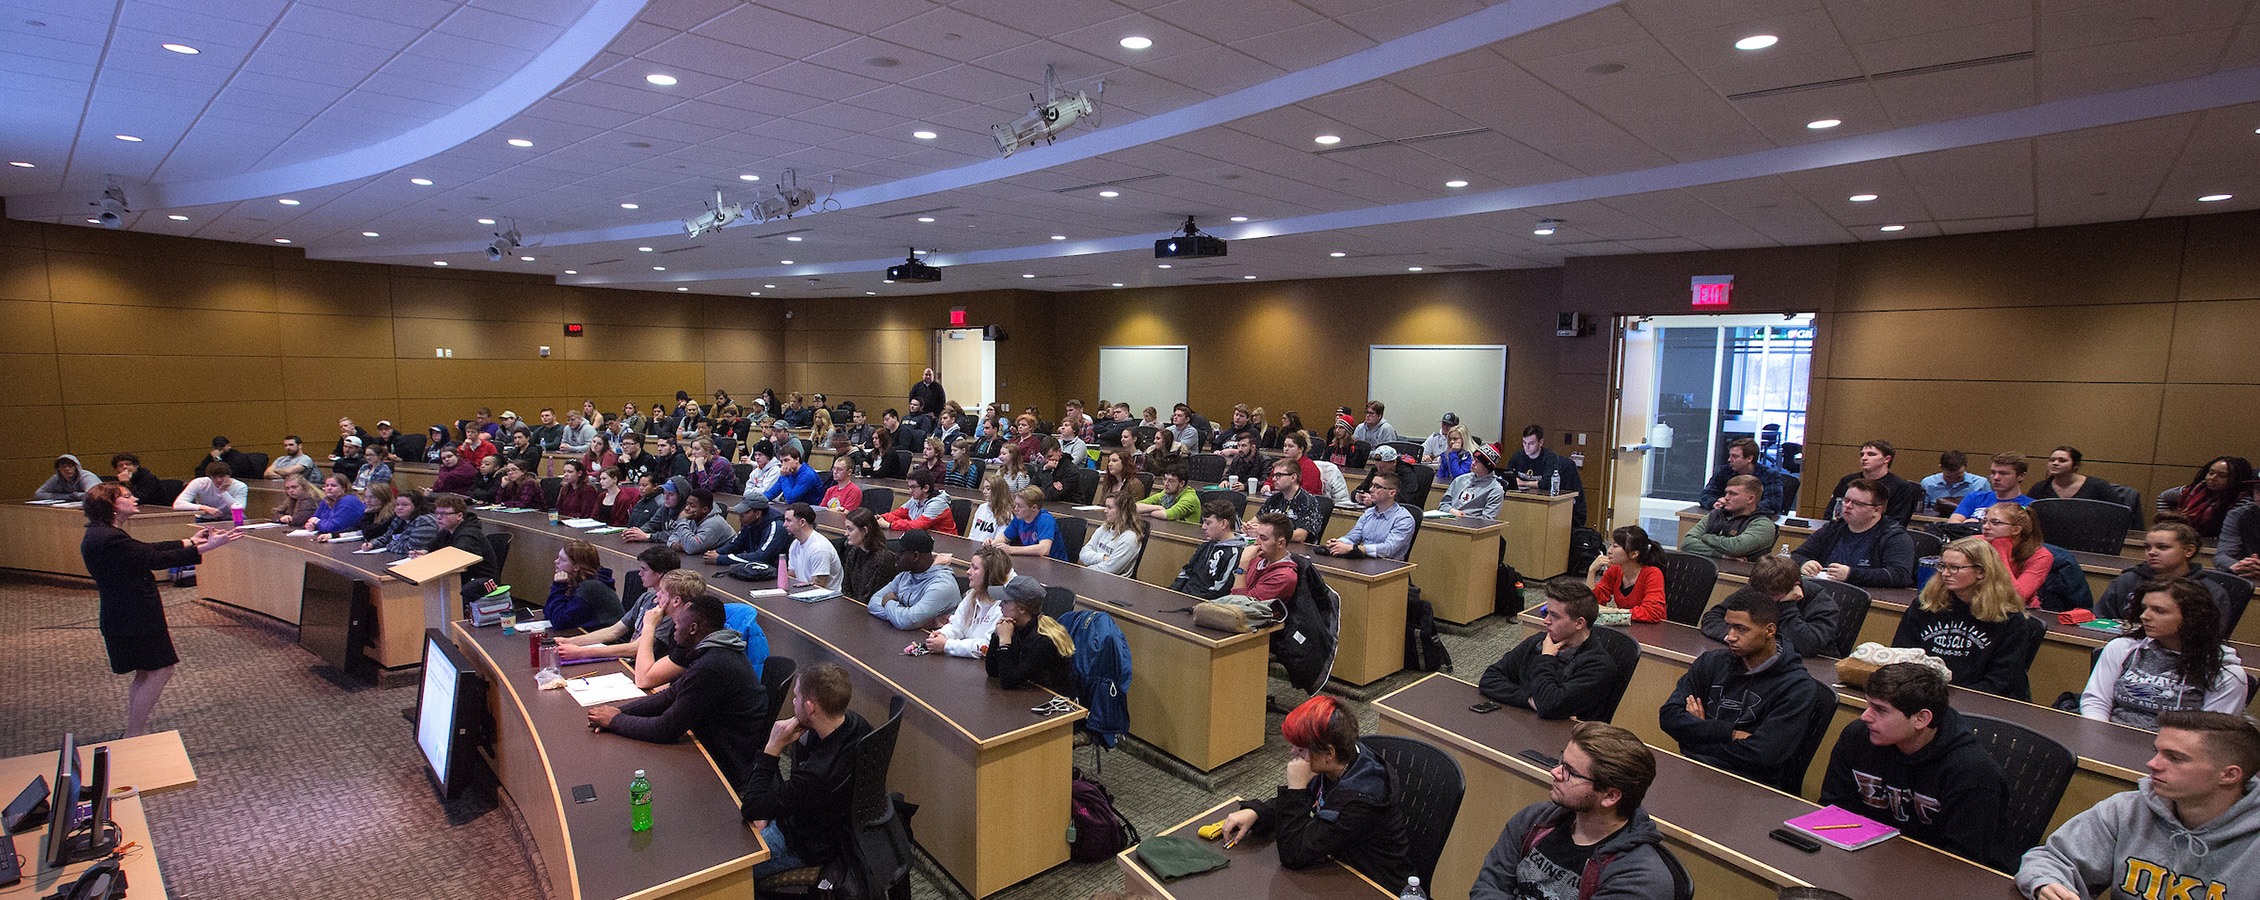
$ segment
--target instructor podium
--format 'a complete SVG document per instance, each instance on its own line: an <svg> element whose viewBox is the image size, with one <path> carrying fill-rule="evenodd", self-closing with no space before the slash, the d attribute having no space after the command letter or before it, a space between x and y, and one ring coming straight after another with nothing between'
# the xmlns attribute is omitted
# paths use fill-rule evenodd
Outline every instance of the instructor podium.
<svg viewBox="0 0 2260 900"><path fill-rule="evenodd" d="M414 558L405 560L388 567L389 572L407 583L421 587L424 591L425 621L428 627L444 628L445 624L462 617L459 605L451 606L450 595L455 584L453 577L481 559L478 555L453 547L445 547Z"/></svg>

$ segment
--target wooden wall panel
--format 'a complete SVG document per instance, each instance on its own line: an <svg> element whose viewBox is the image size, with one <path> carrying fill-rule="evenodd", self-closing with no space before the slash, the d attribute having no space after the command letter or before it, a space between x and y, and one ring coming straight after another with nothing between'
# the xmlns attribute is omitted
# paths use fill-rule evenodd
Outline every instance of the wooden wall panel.
<svg viewBox="0 0 2260 900"><path fill-rule="evenodd" d="M724 360L704 363L704 375L701 383L709 387L728 390L735 398L749 398L765 387L777 388L781 397L789 394L789 389L780 387L789 383L784 377L786 364L774 361L741 362Z"/></svg>
<svg viewBox="0 0 2260 900"><path fill-rule="evenodd" d="M0 300L0 353L50 354L56 351L55 318L54 306L50 303L25 300Z"/></svg>
<svg viewBox="0 0 2260 900"><path fill-rule="evenodd" d="M67 429L55 426L64 425L63 407L59 405L0 405L0 414L5 420L29 427L19 427L0 458L38 460L49 475L53 473L48 464L57 456L71 451L73 444L66 441ZM15 482L8 482L8 496L27 496L39 486L35 483L18 488Z"/></svg>
<svg viewBox="0 0 2260 900"><path fill-rule="evenodd" d="M2150 303L2046 308L1979 308L1959 310L1948 316L1929 311L1837 313L1824 324L1844 351L1825 355L1830 368L1815 377L2030 381L2158 382L2164 380L2170 340L2175 337L2175 304Z"/></svg>
<svg viewBox="0 0 2260 900"><path fill-rule="evenodd" d="M282 352L308 356L335 354L364 357L378 355L390 358L395 349L394 319L383 316L283 313L277 319Z"/></svg>
<svg viewBox="0 0 2260 900"><path fill-rule="evenodd" d="M1833 402L1824 425L1830 435L1865 435L1880 428L1911 447L1957 447L1976 457L2007 449L2049 448L2061 443L2079 444L2087 456L2102 460L2148 462L2152 452L2152 436L2157 428L2162 386L2155 384L2084 384L1877 380L1837 380L1828 385Z"/></svg>
<svg viewBox="0 0 2260 900"><path fill-rule="evenodd" d="M221 434L254 449L280 439L281 402L208 400L194 403L134 403L64 407L64 419L71 447L90 448L104 454L127 448L141 455L165 477L177 477L196 454L210 450L210 438Z"/></svg>
<svg viewBox="0 0 2260 900"><path fill-rule="evenodd" d="M2048 306L2166 300L2174 296L2179 274L2183 226L2177 219L1864 243L1844 253L1840 310L1941 309L2012 306Z"/></svg>
<svg viewBox="0 0 2260 900"><path fill-rule="evenodd" d="M2260 246L2260 215L2243 213L2194 217L2186 220L2187 239L2178 299L2195 301L2260 297L2260 268L2254 267L2255 248Z"/></svg>
<svg viewBox="0 0 2260 900"><path fill-rule="evenodd" d="M700 338L700 344L705 358L712 361L735 362L781 363L786 359L784 332L733 328L729 329L703 329Z"/></svg>
<svg viewBox="0 0 2260 900"><path fill-rule="evenodd" d="M2260 456L2260 418L2252 413L2260 407L2260 383L2195 385L2173 384L2164 385L2164 410L2171 411L2154 422L2156 437L2156 464L2186 467L2192 469L2219 455Z"/></svg>
<svg viewBox="0 0 2260 900"><path fill-rule="evenodd" d="M665 399L671 404L675 391L685 390L702 399L712 396L705 382L705 364L700 362L665 361L655 360L645 362L572 360L566 361L564 382L549 389L554 393L562 391L563 397L555 403L575 405L599 390L608 390L619 396L634 397L645 407L653 400Z"/></svg>
<svg viewBox="0 0 2260 900"><path fill-rule="evenodd" d="M299 259L300 268L277 268L272 272L277 312L294 314L373 316L389 320L392 313L391 288L383 266L329 261Z"/></svg>
<svg viewBox="0 0 2260 900"><path fill-rule="evenodd" d="M359 420L367 415L345 407L362 405L354 401L392 401L402 395L397 363L393 357L293 357L280 357L282 397L289 400L315 400L332 403L337 411L329 414L331 418L350 415ZM368 345L349 345L368 350L381 348Z"/></svg>
<svg viewBox="0 0 2260 900"><path fill-rule="evenodd" d="M0 300L25 300L45 302L51 299L45 250L32 247L10 246L0 245ZM7 228L0 228L0 233L9 232Z"/></svg>
<svg viewBox="0 0 2260 900"><path fill-rule="evenodd" d="M541 289L540 296L553 299L557 321L584 323L593 334L599 326L630 325L695 329L705 327L701 299L673 293L623 291L592 288L561 286Z"/></svg>
<svg viewBox="0 0 2260 900"><path fill-rule="evenodd" d="M55 305L56 351L67 354L112 354L142 352L175 353L214 356L273 356L280 350L278 321L274 313L79 304Z"/></svg>
<svg viewBox="0 0 2260 900"><path fill-rule="evenodd" d="M7 403L54 405L63 403L60 372L54 354L28 354L0 353L0 371L5 373Z"/></svg>
<svg viewBox="0 0 2260 900"><path fill-rule="evenodd" d="M415 275L396 274L392 281L393 314L400 317L467 321L563 323L554 301L545 299L543 290L554 291L554 286L523 283L514 277L465 272L436 276L414 269Z"/></svg>
<svg viewBox="0 0 2260 900"><path fill-rule="evenodd" d="M2183 384L2209 383L2252 382L2255 369L2255 348L2260 346L2260 300L2246 299L2220 302L2189 302L2172 304L2175 315L2172 334L2171 364L2165 380Z"/></svg>
<svg viewBox="0 0 2260 900"><path fill-rule="evenodd" d="M281 400L284 394L280 361L273 356L212 357L204 356L101 356L62 354L55 357L61 374L65 403L76 406L95 406L126 403L166 403L195 404L221 395L233 400Z"/></svg>
<svg viewBox="0 0 2260 900"><path fill-rule="evenodd" d="M554 329L552 339L545 339L558 355L577 360L677 362L703 359L705 332L690 328L613 325L590 325L581 338L563 338L561 328Z"/></svg>
<svg viewBox="0 0 2260 900"><path fill-rule="evenodd" d="M540 360L538 347L546 344L554 347L562 340L560 326L536 322L482 320L453 320L401 317L394 320L394 355L404 359L435 359L434 348L450 348L453 360Z"/></svg>
<svg viewBox="0 0 2260 900"><path fill-rule="evenodd" d="M139 256L121 260L110 256L49 252L51 288L55 302L144 306L150 307L274 312L276 305L272 270L260 267Z"/></svg>

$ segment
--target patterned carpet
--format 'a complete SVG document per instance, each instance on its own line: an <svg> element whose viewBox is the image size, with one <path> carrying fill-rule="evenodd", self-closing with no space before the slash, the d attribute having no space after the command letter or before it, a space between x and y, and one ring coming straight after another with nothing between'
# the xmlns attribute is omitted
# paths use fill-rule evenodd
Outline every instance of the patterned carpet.
<svg viewBox="0 0 2260 900"><path fill-rule="evenodd" d="M440 803L422 770L402 709L414 703L415 680L396 675L375 686L345 683L293 643L293 629L261 616L196 599L193 590L162 587L181 664L152 720L152 729L181 731L201 781L197 787L147 799L147 807L170 896L189 900L355 896L357 900L543 897L544 889L515 815L490 791L471 791L454 803ZM127 678L110 674L95 624L96 600L87 581L0 573L0 702L10 726L0 738L0 756L50 750L65 730L86 742L116 738L122 731ZM1210 774L1214 791L1189 782L1125 749L1107 752L1098 779L1111 789L1123 814L1146 834L1168 827L1231 796L1267 796L1277 785L1289 753L1277 733L1280 715L1269 714L1265 747ZM995 895L998 900L1075 900L1123 886L1118 870L1109 862L1064 864ZM1461 677L1473 680L1520 637L1508 618L1495 616L1443 635ZM961 889L926 861L912 879L919 900L966 897ZM1377 697L1420 676L1402 672L1355 693ZM1095 749L1080 748L1075 763L1089 774L1100 766ZM1301 694L1274 677L1271 695L1291 704ZM1366 730L1376 722L1369 703L1351 702ZM946 822L918 821L919 828L949 827Z"/></svg>

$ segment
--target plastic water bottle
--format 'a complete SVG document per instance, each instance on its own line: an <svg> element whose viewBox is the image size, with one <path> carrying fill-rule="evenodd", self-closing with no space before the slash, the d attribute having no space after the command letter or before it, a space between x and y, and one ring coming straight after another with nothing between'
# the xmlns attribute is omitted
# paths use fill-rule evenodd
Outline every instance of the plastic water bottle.
<svg viewBox="0 0 2260 900"><path fill-rule="evenodd" d="M639 769L634 772L633 778L629 787L631 808L631 828L633 832L643 832L651 830L653 822L652 811L651 785L644 770Z"/></svg>
<svg viewBox="0 0 2260 900"><path fill-rule="evenodd" d="M1556 495L1560 493L1560 472L1559 468L1553 468L1550 473L1550 479L1548 491L1549 495Z"/></svg>
<svg viewBox="0 0 2260 900"><path fill-rule="evenodd" d="M1399 900L1423 900L1425 895L1421 888L1419 876L1409 876L1403 890L1399 896Z"/></svg>

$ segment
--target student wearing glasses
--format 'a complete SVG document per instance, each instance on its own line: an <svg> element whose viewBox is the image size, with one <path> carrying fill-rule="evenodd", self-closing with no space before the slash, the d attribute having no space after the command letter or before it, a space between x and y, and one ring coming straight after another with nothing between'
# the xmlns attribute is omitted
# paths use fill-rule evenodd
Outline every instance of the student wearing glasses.
<svg viewBox="0 0 2260 900"><path fill-rule="evenodd" d="M1840 516L1819 528L1791 555L1805 577L1824 578L1863 587L1902 588L1914 586L1914 540L1899 525L1885 517L1887 495L1881 484L1864 478L1855 480L1847 489Z"/></svg>
<svg viewBox="0 0 2260 900"><path fill-rule="evenodd" d="M1997 551L2015 585L2018 595L2030 606L2040 606L2039 594L2054 562L2054 555L2044 544L2039 524L2024 507L2012 502L2001 502L1985 510L1980 533Z"/></svg>
<svg viewBox="0 0 2260 900"><path fill-rule="evenodd" d="M1293 524L1291 541L1298 543L1308 543L1322 533L1332 505L1302 488L1299 466L1289 460L1276 460L1270 466L1269 493L1263 501L1259 512L1285 514Z"/></svg>
<svg viewBox="0 0 2260 900"><path fill-rule="evenodd" d="M1572 727L1570 739L1552 773L1548 801L1532 804L1514 815L1487 856L1471 890L1470 900L1508 900L1582 896L1659 898L1691 895L1693 888L1663 842L1661 832L1640 806L1657 772L1654 754L1634 733L1615 725L1582 720Z"/></svg>
<svg viewBox="0 0 2260 900"><path fill-rule="evenodd" d="M2024 615L2025 606L1998 555L1982 538L1968 537L1949 543L1942 553L1934 576L1923 588L1915 605L1908 607L1892 640L1892 646L1918 648L1943 661L1953 675L1952 684L2021 701L2031 699L2028 670L2043 628Z"/></svg>

